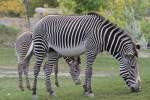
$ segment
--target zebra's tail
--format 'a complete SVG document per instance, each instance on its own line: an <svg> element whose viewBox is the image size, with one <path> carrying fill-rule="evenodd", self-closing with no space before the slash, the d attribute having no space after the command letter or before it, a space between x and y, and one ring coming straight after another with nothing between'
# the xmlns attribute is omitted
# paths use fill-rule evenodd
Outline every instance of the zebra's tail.
<svg viewBox="0 0 150 100"><path fill-rule="evenodd" d="M33 52L33 41L32 41L27 53L24 59L25 60L31 56Z"/></svg>

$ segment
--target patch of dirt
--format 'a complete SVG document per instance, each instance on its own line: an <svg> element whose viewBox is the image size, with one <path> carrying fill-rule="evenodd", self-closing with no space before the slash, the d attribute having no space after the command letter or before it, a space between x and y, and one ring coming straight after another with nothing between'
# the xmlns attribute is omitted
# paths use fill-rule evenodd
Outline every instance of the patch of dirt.
<svg viewBox="0 0 150 100"><path fill-rule="evenodd" d="M0 68L0 78L7 77L18 77L18 73L17 69L10 69L4 68ZM100 73L95 73L94 72L93 77L109 77L115 75L112 73L98 72ZM70 73L59 72L58 75L59 76L63 76L70 77ZM33 72L31 71L29 71L29 77L32 78L33 78ZM39 75L39 77L44 77L44 73L42 70ZM84 74L80 74L80 76L84 76ZM54 75L54 74L55 73L51 74Z"/></svg>

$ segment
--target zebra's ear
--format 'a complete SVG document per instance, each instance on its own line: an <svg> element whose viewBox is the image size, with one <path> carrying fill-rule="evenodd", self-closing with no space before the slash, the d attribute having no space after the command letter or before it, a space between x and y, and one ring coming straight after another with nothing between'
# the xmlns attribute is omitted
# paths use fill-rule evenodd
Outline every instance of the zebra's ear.
<svg viewBox="0 0 150 100"><path fill-rule="evenodd" d="M136 44L136 49L140 50L140 44Z"/></svg>

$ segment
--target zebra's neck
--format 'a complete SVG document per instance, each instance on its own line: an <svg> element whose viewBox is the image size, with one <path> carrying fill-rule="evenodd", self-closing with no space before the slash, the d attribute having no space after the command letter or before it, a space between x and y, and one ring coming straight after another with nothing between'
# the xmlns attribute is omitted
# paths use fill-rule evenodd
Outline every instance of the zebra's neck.
<svg viewBox="0 0 150 100"><path fill-rule="evenodd" d="M103 49L100 51L105 51L109 52L112 56L119 60L120 59L119 56L119 50L120 52L124 44L126 44L127 41L131 41L131 39L126 32L116 25L112 23L108 20L104 20L100 25L99 28L100 38L102 39L101 42L102 42L101 45L102 45L101 49Z"/></svg>

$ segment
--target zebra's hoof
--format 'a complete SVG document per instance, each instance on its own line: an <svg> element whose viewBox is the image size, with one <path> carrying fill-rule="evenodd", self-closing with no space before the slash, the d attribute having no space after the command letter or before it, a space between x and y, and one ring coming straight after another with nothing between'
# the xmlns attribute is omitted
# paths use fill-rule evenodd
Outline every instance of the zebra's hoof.
<svg viewBox="0 0 150 100"><path fill-rule="evenodd" d="M81 85L81 80L79 78L76 82L75 80L75 85Z"/></svg>
<svg viewBox="0 0 150 100"><path fill-rule="evenodd" d="M94 93L85 92L85 94L84 95L88 97L94 97Z"/></svg>
<svg viewBox="0 0 150 100"><path fill-rule="evenodd" d="M56 96L55 92L51 92L50 95L51 96L56 97Z"/></svg>
<svg viewBox="0 0 150 100"><path fill-rule="evenodd" d="M24 89L22 88L19 89L22 91L24 91Z"/></svg>
<svg viewBox="0 0 150 100"><path fill-rule="evenodd" d="M23 91L24 91L24 88L21 86L19 86L20 90Z"/></svg>
<svg viewBox="0 0 150 100"><path fill-rule="evenodd" d="M38 96L36 95L32 95L32 100L37 100L38 98Z"/></svg>
<svg viewBox="0 0 150 100"><path fill-rule="evenodd" d="M55 83L56 87L60 87L59 83Z"/></svg>
<svg viewBox="0 0 150 100"><path fill-rule="evenodd" d="M32 90L30 86L27 86L27 88L30 92Z"/></svg>

